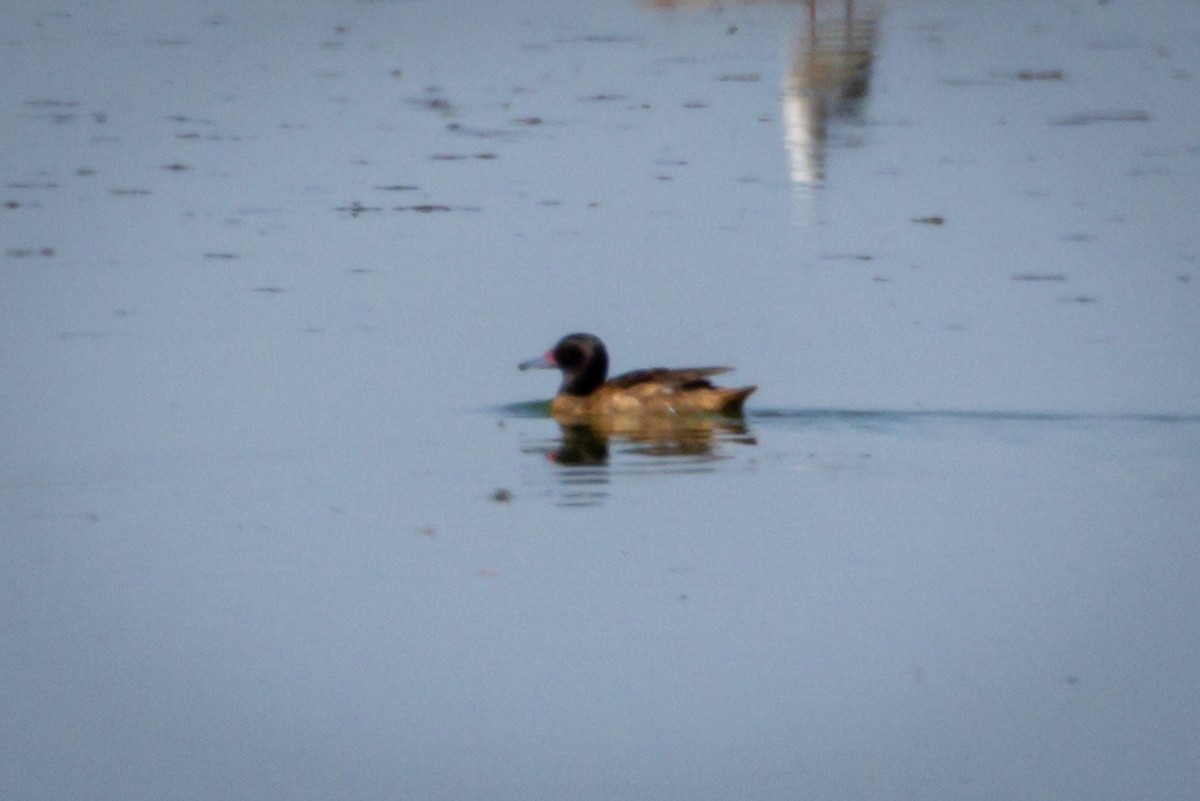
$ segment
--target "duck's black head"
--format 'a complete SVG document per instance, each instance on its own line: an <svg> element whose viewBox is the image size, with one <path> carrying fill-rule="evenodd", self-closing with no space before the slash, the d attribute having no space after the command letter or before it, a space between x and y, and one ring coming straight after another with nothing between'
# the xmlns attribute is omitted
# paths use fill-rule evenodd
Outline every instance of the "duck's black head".
<svg viewBox="0 0 1200 801"><path fill-rule="evenodd" d="M604 345L598 337L585 333L575 333L563 337L554 347L542 357L521 363L518 367L523 370L533 368L557 368L563 372L563 382L559 393L583 396L595 391L606 380L608 367L608 356Z"/></svg>

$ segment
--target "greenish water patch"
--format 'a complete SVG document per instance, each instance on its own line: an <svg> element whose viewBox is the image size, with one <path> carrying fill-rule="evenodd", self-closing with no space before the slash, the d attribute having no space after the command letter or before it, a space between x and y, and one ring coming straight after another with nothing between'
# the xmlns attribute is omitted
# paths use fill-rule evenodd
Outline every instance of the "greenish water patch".
<svg viewBox="0 0 1200 801"><path fill-rule="evenodd" d="M521 402L485 408L480 411L495 414L510 418L544 418L551 417L551 400Z"/></svg>

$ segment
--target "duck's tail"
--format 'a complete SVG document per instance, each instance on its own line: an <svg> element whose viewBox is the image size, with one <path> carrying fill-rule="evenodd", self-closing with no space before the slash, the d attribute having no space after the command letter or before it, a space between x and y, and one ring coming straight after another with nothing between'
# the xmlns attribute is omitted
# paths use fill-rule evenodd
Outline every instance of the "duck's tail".
<svg viewBox="0 0 1200 801"><path fill-rule="evenodd" d="M741 414L746 400L752 393L756 391L757 386L749 386L747 387L724 390L722 391L723 397L719 409L721 413L734 415Z"/></svg>

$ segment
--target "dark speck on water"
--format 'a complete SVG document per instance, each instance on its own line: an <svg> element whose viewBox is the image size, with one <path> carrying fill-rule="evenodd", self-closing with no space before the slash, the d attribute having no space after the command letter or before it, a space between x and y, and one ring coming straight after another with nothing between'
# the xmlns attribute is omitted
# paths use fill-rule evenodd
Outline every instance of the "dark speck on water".
<svg viewBox="0 0 1200 801"><path fill-rule="evenodd" d="M410 98L406 101L410 104L420 106L428 110L437 112L445 116L453 115L454 109L452 104L444 98L440 97L431 97L419 98Z"/></svg>
<svg viewBox="0 0 1200 801"><path fill-rule="evenodd" d="M1059 81L1064 79L1064 74L1062 70L1054 69L1052 70L1022 70L1018 72L1018 79L1025 81Z"/></svg>
<svg viewBox="0 0 1200 801"><path fill-rule="evenodd" d="M1079 126L1105 122L1145 122L1150 120L1150 116L1147 112L1139 110L1120 110L1118 111L1102 111L1078 113L1053 120L1052 124L1060 126Z"/></svg>
<svg viewBox="0 0 1200 801"><path fill-rule="evenodd" d="M352 217L356 217L366 212L379 212L383 210L382 207L368 206L364 205L356 200L347 206L335 207L335 211L349 213Z"/></svg>
<svg viewBox="0 0 1200 801"><path fill-rule="evenodd" d="M29 258L35 256L40 256L46 258L54 256L55 252L54 248L48 247L43 247L39 249L32 249L16 248L7 250L6 255L12 258Z"/></svg>
<svg viewBox="0 0 1200 801"><path fill-rule="evenodd" d="M209 119L189 117L185 115L171 115L163 118L168 122L185 123L195 125L200 125L208 127L215 127L216 123Z"/></svg>
<svg viewBox="0 0 1200 801"><path fill-rule="evenodd" d="M490 152L485 152L472 155L440 153L434 154L431 158L438 161L454 161L474 159L479 160L492 160L497 158L497 154Z"/></svg>
<svg viewBox="0 0 1200 801"><path fill-rule="evenodd" d="M1011 276L1011 280L1017 281L1042 282L1060 282L1068 280L1066 274L1058 273L1020 273Z"/></svg>
<svg viewBox="0 0 1200 801"><path fill-rule="evenodd" d="M37 98L24 101L27 107L44 108L75 108L79 106L79 103L75 101L65 101L48 98Z"/></svg>
<svg viewBox="0 0 1200 801"><path fill-rule="evenodd" d="M640 37L630 35L618 34L587 34L576 38L572 41L591 43L627 43L640 41Z"/></svg>
<svg viewBox="0 0 1200 801"><path fill-rule="evenodd" d="M437 204L420 204L422 205L402 206L395 207L397 211L414 211L422 213L443 212L451 211L453 209L450 206Z"/></svg>
<svg viewBox="0 0 1200 801"><path fill-rule="evenodd" d="M913 218L913 222L920 224L935 225L943 225L946 221L944 216L934 215L932 216L928 216Z"/></svg>
<svg viewBox="0 0 1200 801"><path fill-rule="evenodd" d="M844 261L848 260L859 261L873 261L875 257L873 255L860 253L828 253L819 255L820 260L831 261Z"/></svg>

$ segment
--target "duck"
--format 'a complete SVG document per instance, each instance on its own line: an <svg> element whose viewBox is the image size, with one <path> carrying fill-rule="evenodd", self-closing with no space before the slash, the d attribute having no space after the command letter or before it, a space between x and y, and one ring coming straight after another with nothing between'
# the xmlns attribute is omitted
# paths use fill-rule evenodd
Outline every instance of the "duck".
<svg viewBox="0 0 1200 801"><path fill-rule="evenodd" d="M520 363L519 369L558 369L563 373L562 383L551 405L552 414L560 421L586 421L599 417L619 415L704 414L741 416L744 402L758 387L723 388L713 385L708 378L731 371L733 367L721 366L676 369L662 368L639 369L607 379L609 360L606 347L599 337L588 333L573 333L563 337L543 356Z"/></svg>

